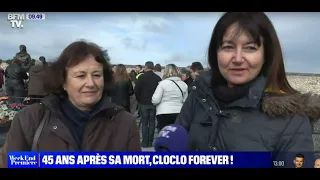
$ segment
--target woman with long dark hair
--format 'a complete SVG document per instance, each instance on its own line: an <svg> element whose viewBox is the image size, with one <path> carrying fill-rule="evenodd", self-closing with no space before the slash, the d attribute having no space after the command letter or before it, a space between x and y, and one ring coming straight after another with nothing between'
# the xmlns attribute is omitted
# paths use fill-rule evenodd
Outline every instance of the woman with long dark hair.
<svg viewBox="0 0 320 180"><path fill-rule="evenodd" d="M228 12L221 17L214 28L208 51L208 58L210 69L209 75L199 77L194 83L191 93L188 97L175 123L185 127L189 131L190 143L190 151L271 151L276 157L278 152L312 152L314 148L312 136L312 130L309 117L319 119L320 114L319 97L308 94L302 94L293 88L287 80L281 47L275 29L266 14L262 12Z"/></svg>
<svg viewBox="0 0 320 180"><path fill-rule="evenodd" d="M119 65L116 65L113 77L114 77L114 86L112 89L111 98L112 102L118 105L124 107L129 113L130 111L130 95L131 97L134 93L133 86L126 69L125 65L121 64L117 64Z"/></svg>
<svg viewBox="0 0 320 180"><path fill-rule="evenodd" d="M138 104L137 100L136 99L135 95L134 93L131 97L130 95L130 111L133 115L134 114L137 112ZM129 72L129 77L131 81L133 88L133 90L135 86L135 82L136 78L135 80L137 73L136 74L135 70L131 70L130 74Z"/></svg>

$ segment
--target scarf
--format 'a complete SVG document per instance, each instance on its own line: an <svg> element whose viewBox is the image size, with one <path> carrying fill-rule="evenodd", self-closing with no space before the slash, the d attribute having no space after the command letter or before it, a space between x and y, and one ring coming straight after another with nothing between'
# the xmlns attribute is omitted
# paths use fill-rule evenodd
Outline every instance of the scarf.
<svg viewBox="0 0 320 180"><path fill-rule="evenodd" d="M220 103L224 105L224 104L228 104L243 97L247 95L249 91L251 83L247 83L247 84L235 86L233 87L229 87L226 85L219 85L213 88L213 93L215 97L219 102Z"/></svg>
<svg viewBox="0 0 320 180"><path fill-rule="evenodd" d="M82 144L83 136L86 127L89 121L95 114L99 109L101 103L99 102L89 111L83 111L77 108L67 99L62 99L61 102L61 110L67 121L67 124L69 129L71 133L74 137L79 146Z"/></svg>

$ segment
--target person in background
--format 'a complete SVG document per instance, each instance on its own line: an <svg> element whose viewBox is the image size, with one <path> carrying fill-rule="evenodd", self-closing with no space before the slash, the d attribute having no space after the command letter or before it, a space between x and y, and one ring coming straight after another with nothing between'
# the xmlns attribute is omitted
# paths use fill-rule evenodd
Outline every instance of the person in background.
<svg viewBox="0 0 320 180"><path fill-rule="evenodd" d="M118 65L112 65L112 71L114 74L116 70L116 66Z"/></svg>
<svg viewBox="0 0 320 180"><path fill-rule="evenodd" d="M181 80L179 71L176 65L172 64L168 64L165 68L164 72L163 79L159 84L156 89L152 97L152 102L156 107L156 112L158 124L159 131L164 127L171 124L175 122L176 118L180 112L183 105L188 95L188 87L186 83Z"/></svg>
<svg viewBox="0 0 320 180"><path fill-rule="evenodd" d="M41 56L38 61L35 62L35 65L30 68L29 73L28 92L28 97L24 103L24 104L29 105L35 103L40 103L42 98L43 98L49 94L49 90L45 87L43 78L47 77L46 76L46 69L47 65L43 56Z"/></svg>
<svg viewBox="0 0 320 180"><path fill-rule="evenodd" d="M139 78L140 76L144 74L144 71L141 65L136 65L135 69L137 74L135 78L135 84L136 82ZM138 117L136 118L140 118L141 116L140 107L139 109L139 104L137 105ZM141 120L139 126L139 128L141 124Z"/></svg>
<svg viewBox="0 0 320 180"><path fill-rule="evenodd" d="M21 67L22 61L17 58L16 57L13 61L13 63L8 66L5 71L5 75L6 81L5 83L7 96L9 96L8 104L15 103L19 103L23 102L24 98L26 95L24 80L28 79L28 76L24 68Z"/></svg>
<svg viewBox="0 0 320 180"><path fill-rule="evenodd" d="M144 71L141 65L136 65L136 67L135 67L137 75L136 76L136 80L139 79L140 76L144 74Z"/></svg>
<svg viewBox="0 0 320 180"><path fill-rule="evenodd" d="M48 65L48 64L45 57L44 56L40 56L39 59L42 63L42 64L44 67Z"/></svg>
<svg viewBox="0 0 320 180"><path fill-rule="evenodd" d="M191 70L190 67L192 66L188 66L185 68L189 71L190 71L191 74Z"/></svg>
<svg viewBox="0 0 320 180"><path fill-rule="evenodd" d="M130 95L131 97L134 93L132 83L127 72L125 65L121 64L117 64L115 70L113 77L114 77L114 85L112 89L111 97L111 101L116 104L123 107L129 112L130 112Z"/></svg>
<svg viewBox="0 0 320 180"><path fill-rule="evenodd" d="M108 90L113 80L111 66L105 58L103 51L95 44L82 41L76 41L65 48L56 62L52 63L48 68L46 82L51 85L51 95L45 97L41 103L36 103L26 107L19 111L15 116L7 135L5 144L0 155L0 167L7 167L8 159L8 152L17 151L64 151L79 152L84 151L88 152L93 151L141 151L139 131L136 124L135 117L131 114L126 112L124 108L111 103L108 96L110 92Z"/></svg>
<svg viewBox="0 0 320 180"><path fill-rule="evenodd" d="M19 47L20 51L16 54L15 58L16 58L21 61L21 67L25 70L23 71L28 72L30 68L32 65L32 60L30 55L27 51L27 47L24 45L20 45Z"/></svg>
<svg viewBox="0 0 320 180"><path fill-rule="evenodd" d="M188 92L192 91L191 90L192 84L193 84L193 80L191 76L191 71L190 71L185 68L181 68L180 72L181 74L181 78L188 86Z"/></svg>
<svg viewBox="0 0 320 180"><path fill-rule="evenodd" d="M240 151L262 151L287 153L288 152L313 152L314 148L312 136L312 130L309 117L320 119L319 97L300 93L289 84L286 75L280 42L277 36L276 31L270 20L264 12L226 12L218 21L213 31L208 51L208 61L211 68L207 76L200 76L196 79L192 88L192 92L188 97L175 123L183 126L189 133L189 151L229 151L233 152ZM274 153L274 159L280 158L280 153ZM310 157L306 157L308 162L314 160L314 156Z"/></svg>
<svg viewBox="0 0 320 180"><path fill-rule="evenodd" d="M139 78L136 83L134 91L135 91L136 98L139 105L141 115L142 135L142 147L152 147L154 138L155 129L156 107L152 104L151 100L155 90L157 88L158 84L161 80L161 78L153 72L154 68L154 66L153 62L149 61L145 63L145 70L144 75Z"/></svg>
<svg viewBox="0 0 320 180"><path fill-rule="evenodd" d="M130 95L130 112L133 114L135 114L137 110L137 101L134 93L131 97ZM129 77L131 81L133 88L135 88L135 78L137 74L134 70L131 70L130 74L129 72Z"/></svg>
<svg viewBox="0 0 320 180"><path fill-rule="evenodd" d="M162 69L162 68L160 64L156 64L154 68L154 73L157 74L162 80L163 75L162 71L161 73ZM156 126L157 129L159 129L159 123L157 123Z"/></svg>
<svg viewBox="0 0 320 180"><path fill-rule="evenodd" d="M135 71L136 70L131 70L129 74L129 77L133 84L134 86L135 82L134 84L135 78L137 74Z"/></svg>
<svg viewBox="0 0 320 180"><path fill-rule="evenodd" d="M30 68L36 64L36 60L34 59L31 60L31 64Z"/></svg>
<svg viewBox="0 0 320 180"><path fill-rule="evenodd" d="M204 69L201 63L199 62L193 62L191 66L190 65L191 75L192 79L195 80L197 76L199 76L201 71L205 70Z"/></svg>
<svg viewBox="0 0 320 180"><path fill-rule="evenodd" d="M157 74L162 80L163 75L162 71L161 73L162 69L162 68L160 64L156 64L154 69L154 73Z"/></svg>
<svg viewBox="0 0 320 180"><path fill-rule="evenodd" d="M0 88L1 90L4 84L4 78L5 72L1 65L2 65L2 60L0 60Z"/></svg>

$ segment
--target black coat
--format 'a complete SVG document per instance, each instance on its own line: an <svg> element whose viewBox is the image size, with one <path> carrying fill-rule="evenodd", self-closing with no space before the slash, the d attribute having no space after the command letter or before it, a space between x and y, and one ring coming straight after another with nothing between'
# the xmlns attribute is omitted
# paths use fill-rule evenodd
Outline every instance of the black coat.
<svg viewBox="0 0 320 180"><path fill-rule="evenodd" d="M134 92L131 80L128 80L128 81L120 83L115 83L112 88L111 91L111 101L117 105L120 106L124 107L129 113L130 111L130 95L131 97L134 93Z"/></svg>
<svg viewBox="0 0 320 180"><path fill-rule="evenodd" d="M135 92L136 98L138 103L144 105L153 105L151 101L152 101L152 97L159 83L162 79L156 74L152 71L145 71L144 74L139 77L136 83L135 88Z"/></svg>
<svg viewBox="0 0 320 180"><path fill-rule="evenodd" d="M28 76L26 72L20 65L16 64L11 64L6 68L5 72L6 84L6 86L24 86L24 81L22 80L28 79Z"/></svg>
<svg viewBox="0 0 320 180"><path fill-rule="evenodd" d="M217 99L214 97L211 82L211 77L208 75L197 79L192 86L192 90L182 108L181 112L177 118L176 123L185 127L189 133L189 146L191 151L267 151L274 152L274 158L277 158L277 152L292 152L294 153L311 152L315 151L314 147L312 133L312 127L308 116L312 116L316 119L319 119L320 109L319 102L320 98L317 96L311 101L310 95L301 94L274 96L265 92L266 78L260 77L252 83L248 95L231 103L226 107L219 107ZM293 156L288 165L292 165ZM315 158L310 156L308 158Z"/></svg>

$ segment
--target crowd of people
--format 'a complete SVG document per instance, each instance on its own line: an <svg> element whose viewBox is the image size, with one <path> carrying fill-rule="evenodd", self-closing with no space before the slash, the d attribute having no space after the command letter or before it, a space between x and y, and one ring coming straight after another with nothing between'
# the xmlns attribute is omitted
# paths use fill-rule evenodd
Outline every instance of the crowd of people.
<svg viewBox="0 0 320 180"><path fill-rule="evenodd" d="M124 64L111 65L105 58L98 45L82 41L74 42L64 49L58 59L49 66L42 65L40 71L44 73L36 81L42 85L31 85L32 78L31 67L29 71L29 88L43 87L44 94L27 93L42 97L41 103L33 103L18 112L13 121L0 157L0 167L7 167L7 151L141 151L141 147L152 147L156 128L161 129L170 124L181 125L188 133L188 151L273 151L273 159L280 160L279 152L312 152L312 156L303 155L306 162L315 161L314 154L320 154L317 140L313 138L312 123L320 119L319 95L301 94L291 86L287 80L280 43L273 25L264 12L227 12L219 19L213 31L208 51L209 70L205 70L200 62L194 62L188 67L180 69L174 64L167 64L163 71L161 66L150 61L146 62L144 66L137 65L135 71L127 72ZM22 58L18 58L5 71L6 83L18 73L21 80L26 78ZM134 113L137 109L141 118L142 142ZM21 94L13 92L13 96L23 96ZM16 84L11 87L23 87Z"/></svg>
<svg viewBox="0 0 320 180"><path fill-rule="evenodd" d="M114 65L112 69L114 73L115 84L113 87L111 95L111 101L120 106L124 107L128 112L135 113L138 109L138 115L141 119L142 133L142 147L153 147L154 135L156 126L160 130L166 126L174 123L184 103L188 96L188 93L191 89L192 84L199 72L204 71L203 65L199 62L195 62L190 66L186 68L179 68L174 64L169 64L165 66L164 71L159 63L155 65L151 60L145 63L144 68L140 65L136 65L135 69L128 73L124 64Z"/></svg>
<svg viewBox="0 0 320 180"><path fill-rule="evenodd" d="M26 104L30 104L36 102L40 102L40 99L47 94L42 86L41 81L41 77L43 77L45 72L42 70L44 66L48 66L46 60L44 56L39 57L39 60L31 59L30 55L27 51L26 45L20 45L20 50L13 59L10 63L4 70L1 66L0 71L0 85L2 89L5 93L2 93L9 97L8 102L9 104L16 103L20 103L24 102ZM2 64L2 60L0 63Z"/></svg>
<svg viewBox="0 0 320 180"><path fill-rule="evenodd" d="M155 130L155 124L157 124L158 131L169 124L173 124L179 114L184 103L187 98L192 86L192 84L196 77L201 72L205 70L200 62L195 62L189 67L179 69L175 64L169 64L165 66L163 73L161 73L161 67L158 63L154 68L152 62L146 62L144 70L141 70L141 66L136 66L137 77L135 81L135 93L137 101L139 105L139 112L141 116L142 134L142 147L151 147L153 143L153 139ZM140 74L144 74L141 77Z"/></svg>

